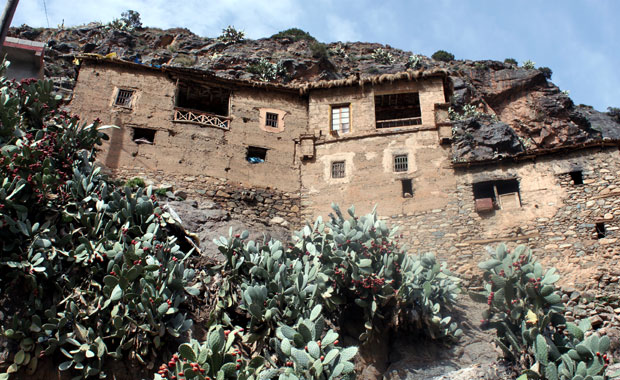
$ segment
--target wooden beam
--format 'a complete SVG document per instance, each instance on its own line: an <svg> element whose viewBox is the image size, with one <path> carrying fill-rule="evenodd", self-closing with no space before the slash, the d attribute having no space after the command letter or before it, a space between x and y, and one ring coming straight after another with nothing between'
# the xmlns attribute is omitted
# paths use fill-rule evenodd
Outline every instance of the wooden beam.
<svg viewBox="0 0 620 380"><path fill-rule="evenodd" d="M607 194L594 196L590 199L599 199L611 197L616 196L620 196L620 191L614 191L616 192L611 192Z"/></svg>

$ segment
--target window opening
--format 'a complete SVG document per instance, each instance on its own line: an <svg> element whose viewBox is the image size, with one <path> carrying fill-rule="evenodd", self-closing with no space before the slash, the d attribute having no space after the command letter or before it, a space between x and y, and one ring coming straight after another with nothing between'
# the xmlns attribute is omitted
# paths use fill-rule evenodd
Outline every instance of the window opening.
<svg viewBox="0 0 620 380"><path fill-rule="evenodd" d="M184 108L213 114L221 116L228 116L229 112L229 105L230 91L224 88L181 82L178 86L177 90L175 107Z"/></svg>
<svg viewBox="0 0 620 380"><path fill-rule="evenodd" d="M247 149L246 156L246 160L251 163L254 164L261 163L265 162L266 159L267 149L258 147L250 146Z"/></svg>
<svg viewBox="0 0 620 380"><path fill-rule="evenodd" d="M521 207L519 184L517 179L510 179L508 180L486 181L473 184L473 191L476 202L476 211L490 211L493 209L504 209L517 208Z"/></svg>
<svg viewBox="0 0 620 380"><path fill-rule="evenodd" d="M404 172L408 171L408 156L409 155L406 154L402 155L395 155L394 158L394 171L397 172Z"/></svg>
<svg viewBox="0 0 620 380"><path fill-rule="evenodd" d="M155 139L156 130L152 129L144 128L132 127L132 140L137 144L154 144L154 137Z"/></svg>
<svg viewBox="0 0 620 380"><path fill-rule="evenodd" d="M603 222L597 222L595 226L595 231L597 235L597 239L601 239L606 237L606 232L605 223Z"/></svg>
<svg viewBox="0 0 620 380"><path fill-rule="evenodd" d="M385 128L418 125L422 124L420 102L418 92L413 93L391 94L375 96L375 108L376 128Z"/></svg>
<svg viewBox="0 0 620 380"><path fill-rule="evenodd" d="M413 196L413 194L412 179L403 179L401 180L402 190L402 196L405 198L409 198Z"/></svg>
<svg viewBox="0 0 620 380"><path fill-rule="evenodd" d="M278 128L278 114L276 113L267 112L265 122L266 126L272 127L274 128Z"/></svg>
<svg viewBox="0 0 620 380"><path fill-rule="evenodd" d="M582 171L573 171L569 173L574 185L579 185L583 184L583 175Z"/></svg>
<svg viewBox="0 0 620 380"><path fill-rule="evenodd" d="M332 178L344 178L345 176L345 162L343 161L335 161L337 162L332 162L331 167L331 174Z"/></svg>
<svg viewBox="0 0 620 380"><path fill-rule="evenodd" d="M331 125L331 130L335 132L348 133L350 132L350 109L349 105L343 105L341 106L332 106Z"/></svg>
<svg viewBox="0 0 620 380"><path fill-rule="evenodd" d="M119 89L114 104L118 106L126 107L131 108L132 104L131 104L133 96L133 95L135 91L131 90Z"/></svg>

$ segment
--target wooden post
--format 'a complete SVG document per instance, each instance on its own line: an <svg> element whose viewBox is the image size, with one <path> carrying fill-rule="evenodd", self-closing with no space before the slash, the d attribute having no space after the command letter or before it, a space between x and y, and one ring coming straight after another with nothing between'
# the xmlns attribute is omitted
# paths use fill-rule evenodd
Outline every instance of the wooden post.
<svg viewBox="0 0 620 380"><path fill-rule="evenodd" d="M8 0L5 7L2 17L0 21L0 50L4 46L4 42L13 17L19 0Z"/></svg>

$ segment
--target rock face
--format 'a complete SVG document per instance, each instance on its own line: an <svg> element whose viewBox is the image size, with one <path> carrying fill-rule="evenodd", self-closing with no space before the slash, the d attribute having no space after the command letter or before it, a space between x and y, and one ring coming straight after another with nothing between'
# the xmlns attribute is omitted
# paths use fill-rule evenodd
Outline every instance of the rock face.
<svg viewBox="0 0 620 380"><path fill-rule="evenodd" d="M501 122L489 117L484 118L472 118L455 122L453 125L453 146L452 144L453 160L456 162L465 161L469 162L500 158L515 155L524 152L525 148L515 130L505 123Z"/></svg>
<svg viewBox="0 0 620 380"><path fill-rule="evenodd" d="M322 44L310 39L296 39L291 37L267 38L230 43L225 43L218 39L197 36L187 29L178 28L166 30L143 28L131 31L115 30L99 23L91 23L84 26L67 29L47 29L24 26L11 29L10 36L47 42L45 76L54 80L57 90L69 98L78 72L73 62L75 56L83 53L114 54L121 59L153 66L167 65L199 69L223 78L253 80L261 78L250 69L262 59L281 64L282 69L274 82L298 84L320 80L342 79L354 76L371 76L404 71L411 66L410 52L375 43L336 43ZM536 69L527 69L495 61L479 61L457 60L446 63L418 55L419 61L413 68L417 69L442 68L448 70L453 91L450 104L457 112L463 105L474 105L479 112L494 115L503 123L485 124L485 128L473 122L467 125L479 130L464 132L474 135L482 130L495 136L512 136L513 132L523 142L521 151L514 142L502 152L496 152L502 155L543 152L551 149L620 138L620 122L608 114L599 112L585 106L575 106L570 98ZM463 146L470 140L459 139L461 154L455 155L455 162L496 159L494 147ZM376 60L373 53L379 48L390 55L384 60ZM495 127L501 128L498 132L488 132ZM506 125L514 131L508 132Z"/></svg>

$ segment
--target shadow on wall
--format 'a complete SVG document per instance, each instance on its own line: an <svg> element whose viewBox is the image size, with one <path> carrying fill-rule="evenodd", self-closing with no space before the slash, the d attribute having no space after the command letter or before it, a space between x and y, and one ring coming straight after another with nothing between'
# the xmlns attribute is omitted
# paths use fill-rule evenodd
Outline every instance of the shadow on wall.
<svg viewBox="0 0 620 380"><path fill-rule="evenodd" d="M110 135L110 144L105 160L105 165L109 168L117 169L119 167L120 157L122 151L123 145L123 140L125 129L121 127L121 120L117 118L114 124L119 128L113 128L108 130Z"/></svg>

